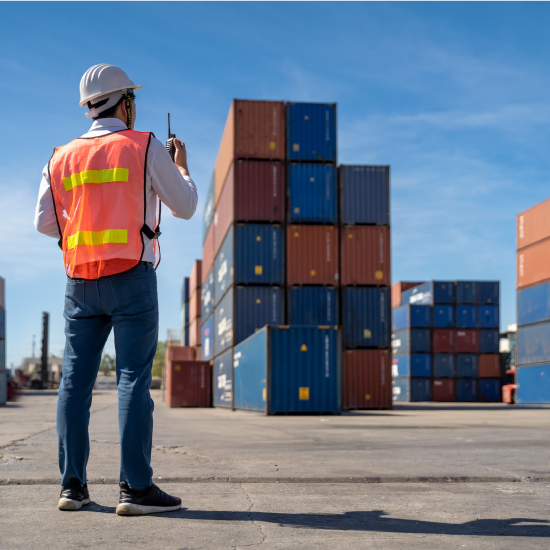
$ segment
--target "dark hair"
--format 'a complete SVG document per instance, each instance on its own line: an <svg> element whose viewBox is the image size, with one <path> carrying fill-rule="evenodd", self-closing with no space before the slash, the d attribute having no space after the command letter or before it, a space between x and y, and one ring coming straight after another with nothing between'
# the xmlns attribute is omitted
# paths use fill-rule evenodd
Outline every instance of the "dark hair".
<svg viewBox="0 0 550 550"><path fill-rule="evenodd" d="M96 120L104 118L114 118L117 110L119 106L125 98L121 96L120 100L113 106L100 113L95 117L93 117L93 120ZM98 107L106 103L109 99L98 102L94 106L88 101L88 107L90 108L94 107Z"/></svg>

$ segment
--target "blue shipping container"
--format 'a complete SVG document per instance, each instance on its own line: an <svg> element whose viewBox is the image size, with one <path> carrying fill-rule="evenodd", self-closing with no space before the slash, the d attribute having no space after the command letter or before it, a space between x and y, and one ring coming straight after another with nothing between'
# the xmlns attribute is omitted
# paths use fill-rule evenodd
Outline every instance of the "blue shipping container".
<svg viewBox="0 0 550 550"><path fill-rule="evenodd" d="M520 366L516 371L516 382L517 386L516 393L517 404L550 404L550 364L535 366Z"/></svg>
<svg viewBox="0 0 550 550"><path fill-rule="evenodd" d="M392 357L392 375L394 378L407 377L431 377L431 354L406 354L404 355L397 355Z"/></svg>
<svg viewBox="0 0 550 550"><path fill-rule="evenodd" d="M436 378L453 378L456 376L455 372L455 366L454 355L450 354L433 354L433 376Z"/></svg>
<svg viewBox="0 0 550 550"><path fill-rule="evenodd" d="M429 329L406 329L392 333L391 340L392 353L396 355L402 354L431 353L431 333Z"/></svg>
<svg viewBox="0 0 550 550"><path fill-rule="evenodd" d="M455 289L453 281L430 281L417 286L402 293L401 305L409 303L416 304L455 304Z"/></svg>
<svg viewBox="0 0 550 550"><path fill-rule="evenodd" d="M484 354L499 353L499 346L500 338L498 330L479 330L479 353Z"/></svg>
<svg viewBox="0 0 550 550"><path fill-rule="evenodd" d="M336 104L302 103L287 103L287 159L292 160L303 160L336 162Z"/></svg>
<svg viewBox="0 0 550 550"><path fill-rule="evenodd" d="M267 414L288 413L329 413L338 414L341 410L341 348L338 328L292 327L265 327L234 348L234 408L261 411Z"/></svg>
<svg viewBox="0 0 550 550"><path fill-rule="evenodd" d="M521 326L538 322L546 321L550 320L550 282L546 282L531 287L519 290L517 294L518 320L518 326Z"/></svg>
<svg viewBox="0 0 550 550"><path fill-rule="evenodd" d="M190 345L189 326L186 326L184 329L183 333L184 339L183 345L185 346L189 346Z"/></svg>
<svg viewBox="0 0 550 550"><path fill-rule="evenodd" d="M202 312L203 318L208 317L212 312L214 308L215 300L214 293L215 295L214 274L214 267L212 267L207 276L204 282L201 287L201 298Z"/></svg>
<svg viewBox="0 0 550 550"><path fill-rule="evenodd" d="M289 220L293 223L307 222L324 223L337 223L337 212L336 169L333 164L294 163L289 166L287 194L289 198Z"/></svg>
<svg viewBox="0 0 550 550"><path fill-rule="evenodd" d="M520 327L517 334L517 360L519 365L525 365L550 362L550 321L542 323Z"/></svg>
<svg viewBox="0 0 550 550"><path fill-rule="evenodd" d="M214 347L216 355L231 347L236 345L264 326L270 324L282 324L284 320L284 290L278 287L260 286L237 286L230 289L214 310Z"/></svg>
<svg viewBox="0 0 550 550"><path fill-rule="evenodd" d="M500 283L498 282L479 281L479 305L489 304L498 305L499 303L499 289Z"/></svg>
<svg viewBox="0 0 550 550"><path fill-rule="evenodd" d="M0 339L6 339L6 326L5 311L4 309L0 309Z"/></svg>
<svg viewBox="0 0 550 550"><path fill-rule="evenodd" d="M341 223L346 225L363 224L390 225L390 191L389 166L375 166L341 165L339 169L340 209Z"/></svg>
<svg viewBox="0 0 550 550"><path fill-rule="evenodd" d="M477 378L478 374L478 360L477 355L473 354L458 354L456 357L456 365L457 377L462 378Z"/></svg>
<svg viewBox="0 0 550 550"><path fill-rule="evenodd" d="M408 305L397 307L392 309L392 330L395 331L401 330L407 328L431 328L431 310L430 306L424 305Z"/></svg>
<svg viewBox="0 0 550 550"><path fill-rule="evenodd" d="M456 287L456 304L469 304L476 305L479 300L479 286L477 281L456 281L455 285Z"/></svg>
<svg viewBox="0 0 550 550"><path fill-rule="evenodd" d="M190 312L189 310L190 306L189 302L186 302L183 306L183 326L188 326L190 323Z"/></svg>
<svg viewBox="0 0 550 550"><path fill-rule="evenodd" d="M410 361L411 357L408 353L403 355L392 355L392 378L400 378L409 377L410 373Z"/></svg>
<svg viewBox="0 0 550 550"><path fill-rule="evenodd" d="M392 401L397 402L410 402L410 381L408 377L406 378L394 378L392 381Z"/></svg>
<svg viewBox="0 0 550 550"><path fill-rule="evenodd" d="M502 385L500 379L479 379L479 391L480 401L487 402L502 402Z"/></svg>
<svg viewBox="0 0 550 550"><path fill-rule="evenodd" d="M452 328L455 326L454 317L455 313L454 306L450 305L439 304L433 306L433 328Z"/></svg>
<svg viewBox="0 0 550 550"><path fill-rule="evenodd" d="M212 222L214 214L214 177L213 175L211 181L205 200L203 220L203 229L202 236L203 244L209 228Z"/></svg>
<svg viewBox="0 0 550 550"><path fill-rule="evenodd" d="M458 305L456 308L456 327L459 328L469 329L473 329L477 328L478 324L478 307L474 305Z"/></svg>
<svg viewBox="0 0 550 550"><path fill-rule="evenodd" d="M389 348L391 340L391 323L390 288L363 287L343 288L343 302L344 344L346 348L370 347L375 348Z"/></svg>
<svg viewBox="0 0 550 550"><path fill-rule="evenodd" d="M229 350L215 358L213 368L213 403L214 407L220 407L231 408L233 396L233 351Z"/></svg>
<svg viewBox="0 0 550 550"><path fill-rule="evenodd" d="M456 385L456 402L474 402L478 400L478 381L475 379L458 379Z"/></svg>
<svg viewBox="0 0 550 550"><path fill-rule="evenodd" d="M478 307L478 322L480 328L495 329L493 328L499 329L499 305L482 305Z"/></svg>
<svg viewBox="0 0 550 550"><path fill-rule="evenodd" d="M399 378L392 380L392 392L393 401L398 402L422 402L431 401L431 395L432 397L430 378Z"/></svg>
<svg viewBox="0 0 550 550"><path fill-rule="evenodd" d="M189 287L189 278L185 276L184 281L182 287L182 303L188 302L190 298Z"/></svg>
<svg viewBox="0 0 550 550"><path fill-rule="evenodd" d="M215 353L214 346L214 333L213 329L214 325L214 316L210 315L207 320L203 323L201 331L202 336L201 341L202 356L202 360L205 361L212 359Z"/></svg>
<svg viewBox="0 0 550 550"><path fill-rule="evenodd" d="M336 288L332 287L324 287L303 286L299 287L292 287L288 289L288 302L287 306L288 318L288 324L295 325L339 325L339 320L338 293Z"/></svg>

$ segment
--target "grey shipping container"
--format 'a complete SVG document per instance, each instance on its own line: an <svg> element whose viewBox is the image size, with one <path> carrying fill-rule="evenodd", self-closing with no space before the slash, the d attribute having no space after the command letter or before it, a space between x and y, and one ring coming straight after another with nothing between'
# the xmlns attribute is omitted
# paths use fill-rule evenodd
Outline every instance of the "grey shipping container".
<svg viewBox="0 0 550 550"><path fill-rule="evenodd" d="M214 407L220 407L231 408L233 397L233 352L231 349L215 358L213 368L213 403Z"/></svg>
<svg viewBox="0 0 550 550"><path fill-rule="evenodd" d="M526 326L518 328L517 341L517 360L519 365L527 365L539 363L545 363L550 362L550 322L544 322L542 323Z"/></svg>

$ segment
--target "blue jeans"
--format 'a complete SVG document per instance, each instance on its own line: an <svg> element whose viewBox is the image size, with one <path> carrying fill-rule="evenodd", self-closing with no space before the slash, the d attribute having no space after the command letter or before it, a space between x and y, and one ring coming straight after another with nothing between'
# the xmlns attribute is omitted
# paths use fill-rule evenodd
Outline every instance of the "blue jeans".
<svg viewBox="0 0 550 550"><path fill-rule="evenodd" d="M57 406L57 424L59 465L62 477L62 485L66 485L73 477L86 484L86 469L89 453L88 429L93 388L98 372L104 345L113 327L114 329L116 357L116 378L118 389L118 413L121 456L120 479L135 489L144 489L152 484L151 454L154 404L150 396L152 369L158 338L158 304L156 275L153 265L140 265L128 272L95 280L68 279L67 283L64 309L66 342L63 363L63 370Z"/></svg>

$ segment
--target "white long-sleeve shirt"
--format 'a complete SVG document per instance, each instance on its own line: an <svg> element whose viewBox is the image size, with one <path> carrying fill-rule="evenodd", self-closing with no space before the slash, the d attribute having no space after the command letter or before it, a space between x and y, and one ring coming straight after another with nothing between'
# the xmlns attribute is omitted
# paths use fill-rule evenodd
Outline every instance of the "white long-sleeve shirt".
<svg viewBox="0 0 550 550"><path fill-rule="evenodd" d="M188 220L192 217L196 209L198 198L196 187L192 179L182 175L170 157L164 145L155 138L151 137L147 158L146 177L146 223L154 231L155 216L157 197L167 206L175 217ZM60 238L52 195L50 188L51 183L47 164L43 169L34 223L36 228L39 232L56 239ZM126 129L126 125L117 118L105 118L94 121L90 131L80 137L86 138L97 137ZM142 260L154 263L155 257L151 240L144 235L144 251Z"/></svg>

